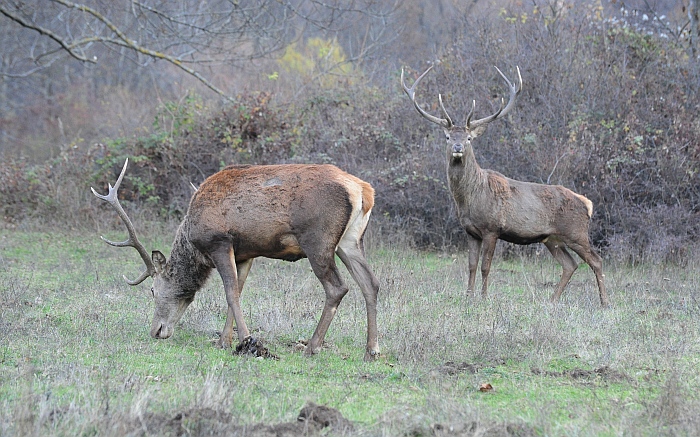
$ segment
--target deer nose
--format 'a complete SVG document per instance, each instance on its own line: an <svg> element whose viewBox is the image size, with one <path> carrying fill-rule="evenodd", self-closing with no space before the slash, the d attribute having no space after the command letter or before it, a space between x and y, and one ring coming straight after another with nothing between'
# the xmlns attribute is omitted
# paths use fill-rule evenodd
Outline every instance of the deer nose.
<svg viewBox="0 0 700 437"><path fill-rule="evenodd" d="M453 144L452 149L452 153L455 154L462 154L464 151L464 147L462 144L456 143L458 144Z"/></svg>

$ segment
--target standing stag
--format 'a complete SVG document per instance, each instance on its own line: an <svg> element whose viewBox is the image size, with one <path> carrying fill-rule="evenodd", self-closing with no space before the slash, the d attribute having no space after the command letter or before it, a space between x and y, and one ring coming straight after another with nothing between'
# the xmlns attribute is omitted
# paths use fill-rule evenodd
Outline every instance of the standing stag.
<svg viewBox="0 0 700 437"><path fill-rule="evenodd" d="M117 192L127 167L128 158L114 187L110 185L108 194L103 196L92 190L97 197L110 203L127 227L129 238L122 242L105 241L112 246L136 248L147 268L135 281L125 280L131 285L137 285L150 276L153 280L152 292L155 302L155 312L150 333L153 338L165 339L171 336L177 323L215 267L223 280L228 308L226 322L219 341L220 347L231 347L234 320L240 344L255 344L244 321L240 303L241 292L255 257L264 257L293 261L308 257L314 273L323 285L326 301L318 325L305 350L306 355L315 354L321 349L325 335L339 304L348 291L334 260L337 254L361 289L366 302L367 320L367 340L365 360L374 360L379 353L376 317L376 308L379 285L364 257L363 237L374 201L374 191L370 184L331 165L230 166L206 179L193 195L187 213L176 233L169 260L158 250L149 255L137 238L133 225L118 201Z"/></svg>
<svg viewBox="0 0 700 437"><path fill-rule="evenodd" d="M477 265L483 245L483 257L481 261L482 295L487 293L488 277L496 242L500 239L513 243L525 245L542 242L563 268L562 276L551 299L557 302L578 265L566 248L567 246L579 255L592 269L596 277L601 305L609 306L609 299L605 288L601 257L591 248L588 232L593 206L590 200L564 187L524 182L511 179L495 171L480 168L475 158L471 141L483 133L488 124L508 114L513 107L517 96L522 88L522 79L518 68L518 85L511 83L500 70L495 68L505 80L510 90L509 102L504 106L503 99L496 113L482 119L472 120L475 104L474 100L464 126L456 126L445 109L441 95L437 96L442 118L431 115L421 108L415 100L415 88L432 68L432 66L417 78L410 88L405 85L403 69L401 76L401 84L417 111L426 119L443 127L447 143L447 176L451 193L456 204L460 222L468 234L469 268L468 292L474 291Z"/></svg>

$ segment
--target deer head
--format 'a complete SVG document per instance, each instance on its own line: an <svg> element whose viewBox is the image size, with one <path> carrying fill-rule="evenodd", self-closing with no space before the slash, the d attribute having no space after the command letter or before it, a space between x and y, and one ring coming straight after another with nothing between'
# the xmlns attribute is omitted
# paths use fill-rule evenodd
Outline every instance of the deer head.
<svg viewBox="0 0 700 437"><path fill-rule="evenodd" d="M464 126L455 125L445 108L441 94L438 95L439 107L443 118L436 117L428 113L420 107L415 98L416 87L420 82L432 69L432 65L418 77L410 88L405 83L403 68L401 74L401 83L404 91L408 95L417 111L430 122L438 124L443 128L448 146L448 152L453 158L455 163L462 163L465 152L473 155L471 141L481 135L485 130L489 123L507 115L513 107L517 96L522 88L522 79L519 68L517 66L518 83L514 84L496 67L497 71L506 82L509 88L509 99L507 105L502 98L499 109L491 115L477 120L472 120L475 107L475 100L472 100L472 106L466 118L466 122Z"/></svg>
<svg viewBox="0 0 700 437"><path fill-rule="evenodd" d="M150 332L152 338L163 339L168 338L173 334L175 324L179 321L186 309L193 300L195 290L191 291L197 284L203 282L203 278L191 277L185 283L181 282L182 268L168 265L166 258L160 251L156 250L149 255L142 243L137 238L134 226L118 200L118 190L125 174L128 164L128 158L114 186L109 185L108 195L101 195L91 188L94 195L110 204L115 210L126 226L129 236L125 241L117 242L101 237L107 244L117 247L132 247L136 249L145 264L145 270L134 280L130 280L124 275L125 282L133 286L140 284L149 277L153 278L153 284L151 290L155 305L155 311ZM178 247L174 244L174 250Z"/></svg>

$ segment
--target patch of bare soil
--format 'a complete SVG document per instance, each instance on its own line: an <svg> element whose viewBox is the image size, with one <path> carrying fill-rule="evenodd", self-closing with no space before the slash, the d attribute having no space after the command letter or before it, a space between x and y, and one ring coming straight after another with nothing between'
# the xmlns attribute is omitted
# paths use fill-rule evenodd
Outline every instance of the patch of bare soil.
<svg viewBox="0 0 700 437"><path fill-rule="evenodd" d="M417 429L408 432L407 436L414 437L423 436L448 437L533 437L538 435L537 430L525 424L509 423L503 424L487 425L476 422L468 422L463 424L453 425L434 424L429 430Z"/></svg>
<svg viewBox="0 0 700 437"><path fill-rule="evenodd" d="M474 374L478 372L483 366L478 364L474 364L463 362L459 364L449 361L435 369L438 373L452 376L461 373L465 373Z"/></svg>
<svg viewBox="0 0 700 437"><path fill-rule="evenodd" d="M557 377L568 377L574 379L581 379L590 380L600 378L608 382L624 382L631 381L631 378L625 374L614 370L607 366L603 366L592 370L586 370L578 368L559 372L555 371L545 371L541 369L533 368L531 370L533 374L538 375Z"/></svg>
<svg viewBox="0 0 700 437"><path fill-rule="evenodd" d="M192 409L178 413L172 416L167 416L160 414L148 413L128 421L121 421L114 430L121 435L143 436L150 435L177 436L235 436L258 437L285 437L326 435L330 433L334 435L342 435L352 432L353 426L351 422L344 418L340 412L332 408L308 402L301 410L296 421L271 425L267 424L241 425L234 423L231 414L208 408L200 409Z"/></svg>
<svg viewBox="0 0 700 437"><path fill-rule="evenodd" d="M270 359L279 360L279 357L271 353L268 348L263 345L262 341L255 338L251 336L247 336L241 343L239 343L236 347L232 353L235 355L247 355L255 357L269 358Z"/></svg>

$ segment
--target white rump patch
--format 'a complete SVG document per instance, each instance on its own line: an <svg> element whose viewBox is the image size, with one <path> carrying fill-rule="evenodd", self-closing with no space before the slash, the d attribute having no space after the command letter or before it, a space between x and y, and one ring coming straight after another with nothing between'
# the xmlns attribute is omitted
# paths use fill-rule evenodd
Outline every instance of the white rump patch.
<svg viewBox="0 0 700 437"><path fill-rule="evenodd" d="M589 219L592 218L593 212L593 203L589 199L584 196L574 193L577 196L583 201L586 206L588 211L588 215Z"/></svg>
<svg viewBox="0 0 700 437"><path fill-rule="evenodd" d="M339 181L346 187L352 208L352 211L345 230L337 246L346 249L357 248L361 237L363 234L369 221L371 210L368 210L367 213L363 213L363 203L362 186L349 178L339 178Z"/></svg>

